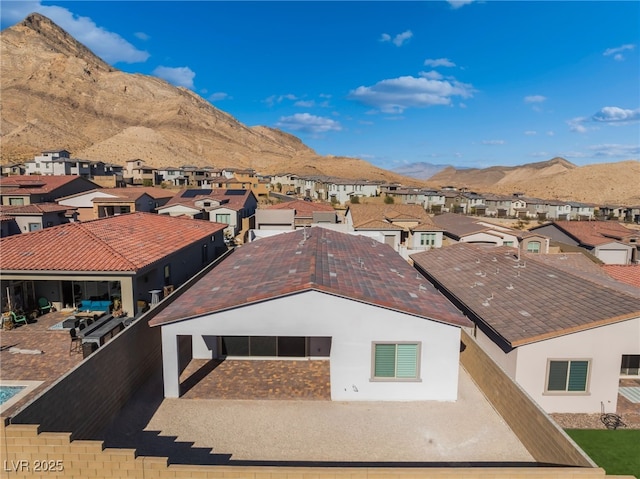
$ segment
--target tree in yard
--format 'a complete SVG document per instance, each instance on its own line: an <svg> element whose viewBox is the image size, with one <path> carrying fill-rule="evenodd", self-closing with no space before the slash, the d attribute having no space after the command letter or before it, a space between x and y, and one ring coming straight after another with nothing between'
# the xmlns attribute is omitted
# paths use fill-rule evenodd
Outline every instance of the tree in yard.
<svg viewBox="0 0 640 479"><path fill-rule="evenodd" d="M384 199L384 203L387 204L394 204L394 198L392 196L386 195Z"/></svg>

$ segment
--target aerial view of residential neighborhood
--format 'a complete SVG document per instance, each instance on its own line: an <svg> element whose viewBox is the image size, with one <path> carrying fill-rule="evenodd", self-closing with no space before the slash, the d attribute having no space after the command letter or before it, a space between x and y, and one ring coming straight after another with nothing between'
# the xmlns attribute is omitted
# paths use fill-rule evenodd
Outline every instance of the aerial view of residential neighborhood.
<svg viewBox="0 0 640 479"><path fill-rule="evenodd" d="M608 0L553 2L483 0L361 1L130 1L0 0L0 478L477 479L640 479L640 2Z"/></svg>

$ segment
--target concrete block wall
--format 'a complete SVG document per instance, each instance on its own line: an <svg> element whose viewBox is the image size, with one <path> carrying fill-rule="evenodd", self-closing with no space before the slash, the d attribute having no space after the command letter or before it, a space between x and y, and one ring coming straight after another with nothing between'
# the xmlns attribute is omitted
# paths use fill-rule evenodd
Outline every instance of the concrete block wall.
<svg viewBox="0 0 640 479"><path fill-rule="evenodd" d="M254 479L470 479L603 479L607 477L601 468L568 468L558 467L542 468L492 467L480 468L436 467L432 468L352 467L310 467L169 465L166 457L137 456L134 449L103 448L102 441L80 440L71 440L71 433L58 433L40 432L38 425L10 425L0 427L0 457L2 468L0 476L7 479L27 479L61 477L73 479L123 478L142 479L148 478L161 479L167 478L180 479L226 479L231 478Z"/></svg>
<svg viewBox="0 0 640 479"><path fill-rule="evenodd" d="M462 330L461 340L465 347L460 356L461 363L481 390L536 461L542 463L592 468L596 466L591 460L560 427L556 425L546 413L486 354L474 339Z"/></svg>

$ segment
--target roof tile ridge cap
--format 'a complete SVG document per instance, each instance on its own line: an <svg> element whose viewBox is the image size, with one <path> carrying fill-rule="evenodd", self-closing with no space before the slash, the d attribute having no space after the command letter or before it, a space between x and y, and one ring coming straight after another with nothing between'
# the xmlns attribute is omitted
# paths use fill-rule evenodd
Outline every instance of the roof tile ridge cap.
<svg viewBox="0 0 640 479"><path fill-rule="evenodd" d="M78 222L80 229L85 235L90 237L98 241L114 254L114 256L119 258L131 267L135 269L139 268L135 264L114 248L109 244L103 240L96 234L87 228L86 227L86 223Z"/></svg>

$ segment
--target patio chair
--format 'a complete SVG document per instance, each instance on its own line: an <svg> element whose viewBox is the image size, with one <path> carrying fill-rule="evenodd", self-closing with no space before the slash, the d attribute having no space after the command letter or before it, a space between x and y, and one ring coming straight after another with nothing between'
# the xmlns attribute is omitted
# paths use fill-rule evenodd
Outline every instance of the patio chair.
<svg viewBox="0 0 640 479"><path fill-rule="evenodd" d="M52 308L52 304L45 298L41 296L38 300L39 314L44 314L50 312Z"/></svg>
<svg viewBox="0 0 640 479"><path fill-rule="evenodd" d="M11 318L13 323L17 325L19 323L28 324L28 322L26 316L22 314L20 315L16 314L16 313L12 311L10 312Z"/></svg>
<svg viewBox="0 0 640 479"><path fill-rule="evenodd" d="M75 328L72 328L69 330L71 339L69 354L71 354L71 352L81 352L82 350L82 340L83 339L78 336Z"/></svg>

